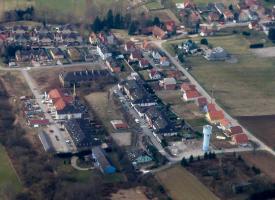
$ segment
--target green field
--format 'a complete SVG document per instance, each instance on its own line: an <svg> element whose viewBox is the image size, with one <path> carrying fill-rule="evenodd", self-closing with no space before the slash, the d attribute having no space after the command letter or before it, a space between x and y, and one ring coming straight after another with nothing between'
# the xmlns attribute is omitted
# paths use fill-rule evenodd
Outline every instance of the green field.
<svg viewBox="0 0 275 200"><path fill-rule="evenodd" d="M85 20L88 22L98 15L104 15L110 8L115 9L123 9L127 5L124 3L128 1L124 0L68 0L0 0L0 8L4 9L5 11L10 10L21 8L26 8L32 6L35 8L36 13L41 17L46 19L63 20L68 20L68 17L73 18L76 20L81 21Z"/></svg>
<svg viewBox="0 0 275 200"><path fill-rule="evenodd" d="M164 187L169 194L171 195L172 199L177 200L217 200L218 198L204 185L194 176L181 166L177 166L157 173L156 177Z"/></svg>
<svg viewBox="0 0 275 200"><path fill-rule="evenodd" d="M16 188L14 189L18 191L20 190L22 186L21 186L20 182L17 177L13 167L12 167L8 157L4 148L1 144L0 147L0 189L6 185L6 184L10 184L14 186Z"/></svg>
<svg viewBox="0 0 275 200"><path fill-rule="evenodd" d="M275 78L274 80L275 72L275 58L261 58L249 51L249 47L250 41L248 40L240 34L234 34L236 35L213 37L206 38L210 44L215 47L220 46L227 50L231 54L238 59L238 62L233 64L226 62L218 62L208 61L201 56L194 56L196 57L189 56L187 59L193 68L191 72L195 78L199 81L204 88L210 92L213 88L214 93L214 97L218 103L222 105L229 113L235 116L241 116L264 115L275 114L274 107L275 95L274 90ZM165 44L164 47L170 51L173 51L171 44ZM175 41L172 43L179 43L179 41ZM201 38L197 38L198 42Z"/></svg>

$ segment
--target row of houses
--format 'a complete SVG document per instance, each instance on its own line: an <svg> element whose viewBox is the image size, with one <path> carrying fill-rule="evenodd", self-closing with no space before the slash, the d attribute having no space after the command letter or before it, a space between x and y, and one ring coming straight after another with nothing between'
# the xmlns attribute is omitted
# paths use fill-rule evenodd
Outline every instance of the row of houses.
<svg viewBox="0 0 275 200"><path fill-rule="evenodd" d="M275 8L265 8L262 2L258 0L241 0L235 1L229 6L225 4L220 2L212 3L212 2L205 5L198 5L191 0L187 0L182 3L175 4L179 11L179 15L187 27L199 30L198 24L204 23L213 24L218 23L223 24L229 22L241 23L248 22L252 22L256 21L265 20L270 21L275 19ZM201 30L202 34L207 35L213 33L214 30L204 27Z"/></svg>
<svg viewBox="0 0 275 200"><path fill-rule="evenodd" d="M14 44L26 46L39 47L43 46L62 45L79 45L84 43L83 39L78 32L75 26L69 24L62 26L54 26L50 25L44 26L25 26L21 25L10 27L1 26L0 30L1 38L9 44Z"/></svg>
<svg viewBox="0 0 275 200"><path fill-rule="evenodd" d="M240 145L246 144L248 143L248 139L247 135L243 132L243 129L239 126L233 126L231 122L227 119L226 119L224 114L223 111L216 109L216 105L212 103L208 103L207 99L200 94L197 90L195 86L189 83L183 83L181 86L181 90L183 93L183 100L186 101L191 101L195 102L202 112L204 112L206 118L209 123L218 125L223 131L226 136L232 139L232 143Z"/></svg>
<svg viewBox="0 0 275 200"><path fill-rule="evenodd" d="M29 62L33 64L39 63L41 65L48 65L55 64L52 62L57 61L61 61L67 59L71 62L94 62L97 60L97 56L88 48L84 47L67 47L62 49L60 48L28 48L24 50L17 50L15 53L15 62L18 64Z"/></svg>
<svg viewBox="0 0 275 200"><path fill-rule="evenodd" d="M96 82L99 83L111 83L115 82L116 78L106 69L94 69L90 70L86 69L87 70L71 71L65 71L60 73L59 76L59 80L62 86L66 88L79 87L84 85L87 86L91 86L92 84Z"/></svg>
<svg viewBox="0 0 275 200"><path fill-rule="evenodd" d="M144 86L143 87L144 83L141 79L137 78L137 79L126 80L119 83L119 89L123 91L130 100L132 106L139 115L140 117L144 118L147 122L149 127L152 128L153 132L160 141L162 137L168 137L177 135L177 130L173 121L171 121L166 112L163 112L161 106L158 105L157 100L154 96L147 91Z"/></svg>

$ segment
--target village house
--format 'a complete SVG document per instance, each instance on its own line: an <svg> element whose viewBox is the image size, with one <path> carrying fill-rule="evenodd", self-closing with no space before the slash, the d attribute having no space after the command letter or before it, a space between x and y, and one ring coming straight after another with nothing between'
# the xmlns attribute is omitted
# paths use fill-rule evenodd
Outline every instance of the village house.
<svg viewBox="0 0 275 200"><path fill-rule="evenodd" d="M196 4L191 0L185 0L183 3L183 9L195 9L196 8Z"/></svg>
<svg viewBox="0 0 275 200"><path fill-rule="evenodd" d="M159 134L162 136L166 137L173 136L177 135L177 131L176 133L174 126L167 118L164 114L164 113L160 111L157 107L153 106L151 106L145 113L145 118L148 123L149 127L153 128L153 133L154 131L155 136Z"/></svg>
<svg viewBox="0 0 275 200"><path fill-rule="evenodd" d="M27 50L17 50L15 54L15 58L16 62L29 62L31 60L31 56L29 51Z"/></svg>
<svg viewBox="0 0 275 200"><path fill-rule="evenodd" d="M230 10L226 9L223 11L224 20L225 19L227 21L233 21L234 20L234 16L232 12Z"/></svg>
<svg viewBox="0 0 275 200"><path fill-rule="evenodd" d="M174 21L170 20L169 21L165 21L164 25L165 23L165 27L168 33L174 33L176 30L176 25Z"/></svg>
<svg viewBox="0 0 275 200"><path fill-rule="evenodd" d="M142 52L138 49L137 49L132 52L131 53L129 59L131 61L138 61L142 59L143 57Z"/></svg>
<svg viewBox="0 0 275 200"><path fill-rule="evenodd" d="M242 127L238 126L231 126L229 129L225 130L224 134L228 137L232 137L234 135L238 134L242 134L243 132L243 131Z"/></svg>
<svg viewBox="0 0 275 200"><path fill-rule="evenodd" d="M183 50L183 52L189 54L193 54L197 52L198 50L198 45L194 42L191 40L187 40L182 43L183 44L178 45L178 49Z"/></svg>
<svg viewBox="0 0 275 200"><path fill-rule="evenodd" d="M108 50L107 46L106 46L101 43L100 42L97 46L97 52L102 59L105 60L109 57L113 56L112 55L112 53Z"/></svg>
<svg viewBox="0 0 275 200"><path fill-rule="evenodd" d="M135 169L143 169L152 166L153 163L154 165L153 159L144 151L140 149L136 150L131 150L127 152L128 157L130 161Z"/></svg>
<svg viewBox="0 0 275 200"><path fill-rule="evenodd" d="M236 134L232 136L232 140L233 144L240 145L247 145L249 141L247 135L243 133L241 134Z"/></svg>
<svg viewBox="0 0 275 200"><path fill-rule="evenodd" d="M110 57L106 59L106 64L108 68L109 68L111 72L116 73L120 72L121 70L121 63L120 63L115 59L112 57Z"/></svg>
<svg viewBox="0 0 275 200"><path fill-rule="evenodd" d="M155 100L153 99L152 95L148 93L146 89L144 88L142 80L126 80L119 83L119 88L123 90L130 99L131 100L131 104L134 108L136 106L145 107L152 106L157 104Z"/></svg>
<svg viewBox="0 0 275 200"><path fill-rule="evenodd" d="M176 85L177 83L175 79L176 78L164 78L164 79L159 81L159 85L165 89L166 90L174 90L176 89Z"/></svg>
<svg viewBox="0 0 275 200"><path fill-rule="evenodd" d="M203 110L208 103L207 99L204 97L199 97L198 99L197 97L196 104L199 108L201 110L204 112L206 111Z"/></svg>
<svg viewBox="0 0 275 200"><path fill-rule="evenodd" d="M208 104L207 107L206 119L212 124L218 124L223 118L224 120L224 115L223 111L220 111L216 109L215 105L211 103L212 104Z"/></svg>
<svg viewBox="0 0 275 200"><path fill-rule="evenodd" d="M51 61L51 59L48 55L45 49L41 48L42 49L32 49L30 52L32 61L34 61L42 63L46 63L50 61Z"/></svg>
<svg viewBox="0 0 275 200"><path fill-rule="evenodd" d="M207 19L209 23L211 23L218 22L220 19L220 14L217 12L210 12L208 15Z"/></svg>
<svg viewBox="0 0 275 200"><path fill-rule="evenodd" d="M64 54L61 49L57 48L53 48L49 50L50 54L54 60L64 59Z"/></svg>
<svg viewBox="0 0 275 200"><path fill-rule="evenodd" d="M120 129L127 129L128 127L127 123L121 120L113 120L109 122L112 124L113 128L117 130Z"/></svg>
<svg viewBox="0 0 275 200"><path fill-rule="evenodd" d="M187 102L188 101L194 101L198 99L201 95L196 89L192 89L194 90L188 90L183 93L183 100Z"/></svg>
<svg viewBox="0 0 275 200"><path fill-rule="evenodd" d="M136 48L135 43L131 41L127 41L124 46L124 50L127 52L132 52L136 50Z"/></svg>
<svg viewBox="0 0 275 200"><path fill-rule="evenodd" d="M168 67L170 66L170 62L165 53L158 49L154 49L151 51L151 55L155 64L158 64L163 67Z"/></svg>
<svg viewBox="0 0 275 200"><path fill-rule="evenodd" d="M139 66L141 69L148 68L150 65L149 61L147 59L143 58L142 57L139 61Z"/></svg>
<svg viewBox="0 0 275 200"><path fill-rule="evenodd" d="M162 78L162 76L160 72L159 72L157 68L152 68L154 69L150 69L149 72L149 78L152 80L158 80Z"/></svg>
<svg viewBox="0 0 275 200"><path fill-rule="evenodd" d="M152 30L152 33L155 38L162 40L167 38L167 34L164 30L157 26L154 26Z"/></svg>
<svg viewBox="0 0 275 200"><path fill-rule="evenodd" d="M69 47L68 49L67 47L67 52L71 61L75 62L77 61L81 61L82 59L82 57L78 49L74 47Z"/></svg>
<svg viewBox="0 0 275 200"><path fill-rule="evenodd" d="M117 43L117 40L113 33L110 31L107 32L105 31L101 32L97 35L97 36L101 43L105 44L106 45L113 45Z"/></svg>
<svg viewBox="0 0 275 200"><path fill-rule="evenodd" d="M54 35L51 33L39 33L38 36L38 41L37 41L40 45L45 46L49 46L53 44L54 40Z"/></svg>
<svg viewBox="0 0 275 200"><path fill-rule="evenodd" d="M105 70L87 70L75 71L61 72L59 75L59 80L62 86L65 87L74 87L74 86L78 87L83 85L88 86L89 86L95 81L102 82L112 82L114 81L114 77L112 76L108 70L104 69Z"/></svg>
<svg viewBox="0 0 275 200"><path fill-rule="evenodd" d="M220 121L220 126L222 130L227 131L232 127L232 123L227 119L225 118L221 120Z"/></svg>

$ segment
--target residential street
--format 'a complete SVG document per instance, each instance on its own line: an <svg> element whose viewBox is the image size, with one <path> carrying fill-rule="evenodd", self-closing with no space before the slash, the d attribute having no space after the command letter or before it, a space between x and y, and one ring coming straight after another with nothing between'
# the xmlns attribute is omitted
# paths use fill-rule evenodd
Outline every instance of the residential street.
<svg viewBox="0 0 275 200"><path fill-rule="evenodd" d="M65 141L69 139L71 140L72 139L68 137L70 136L65 135L65 133L60 131L60 129L49 113L47 113L47 109L46 105L41 102L41 94L44 94L40 92L35 82L30 75L26 69L21 69L23 70L20 70L33 94L44 114L46 119L48 119L50 123L49 128L47 128L47 131L51 131L53 133L47 132L49 136L50 137L54 147L57 152L69 152L74 151L74 147L70 146Z"/></svg>
<svg viewBox="0 0 275 200"><path fill-rule="evenodd" d="M202 94L202 96L206 97L209 102L211 102L211 97L201 86L193 77L177 60L167 51L162 47L162 43L166 41L152 41L153 45L154 44L164 51L170 59L171 61L178 69L179 70L184 73L186 77L190 80L191 83L195 85L197 90ZM229 119L233 124L234 125L240 125L247 134L250 140L254 141L255 142L259 145L259 149L268 151L269 152L273 155L275 155L275 151L271 148L267 146L267 145L257 138L250 132L238 123L238 121L232 117L222 108L214 101L216 100L212 100L216 105L217 109L221 110L224 112L225 118Z"/></svg>

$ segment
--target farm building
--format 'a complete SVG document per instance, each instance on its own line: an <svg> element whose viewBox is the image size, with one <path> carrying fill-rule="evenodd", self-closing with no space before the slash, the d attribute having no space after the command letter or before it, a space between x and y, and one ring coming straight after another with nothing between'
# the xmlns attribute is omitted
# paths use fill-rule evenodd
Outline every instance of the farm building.
<svg viewBox="0 0 275 200"><path fill-rule="evenodd" d="M192 89L194 90L187 90L187 91L183 93L183 97L184 101L194 101L198 99L201 95L196 89Z"/></svg>
<svg viewBox="0 0 275 200"><path fill-rule="evenodd" d="M92 148L92 156L95 161L96 161L96 165L100 170L103 174L112 174L116 172L116 168L110 164L110 163L107 159L103 151L104 150L100 148L102 147L97 146Z"/></svg>
<svg viewBox="0 0 275 200"><path fill-rule="evenodd" d="M126 123L121 120L112 120L111 122L112 126L116 129L127 129L128 127L127 123Z"/></svg>
<svg viewBox="0 0 275 200"><path fill-rule="evenodd" d="M228 54L224 49L220 47L217 47L211 50L211 49L206 50L205 53L204 57L208 60L211 61L223 61L227 59L229 55Z"/></svg>
<svg viewBox="0 0 275 200"><path fill-rule="evenodd" d="M176 82L175 78L165 78L162 80L160 80L159 85L165 89L166 90L175 90L176 88Z"/></svg>
<svg viewBox="0 0 275 200"><path fill-rule="evenodd" d="M232 141L234 144L241 145L246 145L248 142L248 138L246 134L242 133L240 134L236 134L232 136Z"/></svg>

